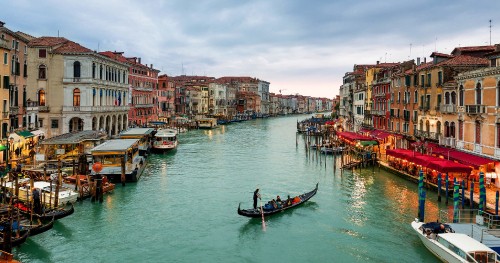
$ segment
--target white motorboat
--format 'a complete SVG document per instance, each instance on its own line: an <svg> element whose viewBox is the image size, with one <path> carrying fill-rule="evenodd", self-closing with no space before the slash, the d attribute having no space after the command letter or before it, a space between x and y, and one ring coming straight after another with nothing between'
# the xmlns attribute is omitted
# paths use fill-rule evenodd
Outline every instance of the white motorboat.
<svg viewBox="0 0 500 263"><path fill-rule="evenodd" d="M55 203L56 191L56 186L55 182L52 183L44 181L34 181L34 188L39 189L42 194L40 198L43 204L47 206L54 207ZM75 191L67 187L63 186L59 186L58 205L56 206L61 207L76 202L79 194ZM30 189L29 179L23 179L18 182L19 186L18 199L25 202L31 202L32 198L32 192ZM6 182L4 186L14 195L15 189L15 183L10 181Z"/></svg>
<svg viewBox="0 0 500 263"><path fill-rule="evenodd" d="M157 133L154 136L155 138L152 146L154 151L158 151L161 152L176 149L178 145L177 135L177 131L173 129L158 129Z"/></svg>
<svg viewBox="0 0 500 263"><path fill-rule="evenodd" d="M477 262L492 263L499 262L497 259L498 254L492 249L471 237L465 234L457 233L454 232L449 225L436 222L431 222L427 223L419 222L417 218L411 225L425 246L437 257L444 262Z"/></svg>

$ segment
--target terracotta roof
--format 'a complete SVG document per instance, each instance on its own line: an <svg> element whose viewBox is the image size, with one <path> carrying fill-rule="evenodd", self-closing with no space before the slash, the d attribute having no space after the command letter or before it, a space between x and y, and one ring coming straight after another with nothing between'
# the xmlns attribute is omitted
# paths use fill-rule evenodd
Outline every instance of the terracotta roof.
<svg viewBox="0 0 500 263"><path fill-rule="evenodd" d="M484 51L491 52L495 50L495 46L493 45L489 45L485 46L477 46L461 47L455 48L451 53L451 54L455 54L457 52L473 52Z"/></svg>
<svg viewBox="0 0 500 263"><path fill-rule="evenodd" d="M452 58L442 62L439 63L435 66L452 65L489 65L489 60L485 58L481 58L472 56L463 55L459 55Z"/></svg>
<svg viewBox="0 0 500 263"><path fill-rule="evenodd" d="M453 55L450 55L442 53L437 52L433 52L430 56L431 57L442 57L449 58L453 58Z"/></svg>
<svg viewBox="0 0 500 263"><path fill-rule="evenodd" d="M80 44L68 40L59 47L52 51L54 53L80 53L91 52L93 51L89 49L80 45Z"/></svg>
<svg viewBox="0 0 500 263"><path fill-rule="evenodd" d="M118 52L107 51L103 52L99 52L99 54L100 54L118 61L121 62L125 63L128 62L126 58L122 55L124 53Z"/></svg>
<svg viewBox="0 0 500 263"><path fill-rule="evenodd" d="M41 38L36 38L31 40L29 44L30 47L40 46L43 47L50 47L54 46L59 45L69 40L63 37L39 37Z"/></svg>

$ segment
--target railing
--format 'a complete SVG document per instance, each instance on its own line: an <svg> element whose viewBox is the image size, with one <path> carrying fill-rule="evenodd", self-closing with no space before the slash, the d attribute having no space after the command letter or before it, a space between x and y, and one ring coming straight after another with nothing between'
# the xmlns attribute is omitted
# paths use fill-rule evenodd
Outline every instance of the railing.
<svg viewBox="0 0 500 263"><path fill-rule="evenodd" d="M11 106L9 112L10 110L10 115L17 115L19 112L19 107L15 106Z"/></svg>
<svg viewBox="0 0 500 263"><path fill-rule="evenodd" d="M137 108L150 108L154 106L154 104L135 104L134 107Z"/></svg>
<svg viewBox="0 0 500 263"><path fill-rule="evenodd" d="M466 113L469 114L481 114L485 113L485 105L466 105Z"/></svg>
<svg viewBox="0 0 500 263"><path fill-rule="evenodd" d="M8 118L9 114L8 112L2 112L2 118L4 119Z"/></svg>
<svg viewBox="0 0 500 263"><path fill-rule="evenodd" d="M5 49L10 50L11 48L12 47L8 44L11 43L5 39L0 39L0 47L4 48Z"/></svg>
<svg viewBox="0 0 500 263"><path fill-rule="evenodd" d="M478 153L482 153L482 145L480 144L475 144L474 147L474 152Z"/></svg>
<svg viewBox="0 0 500 263"><path fill-rule="evenodd" d="M110 112L123 111L127 111L130 109L129 106L63 106L63 112L107 112L112 111ZM40 108L42 107L41 105Z"/></svg>
<svg viewBox="0 0 500 263"><path fill-rule="evenodd" d="M439 140L440 133L432 132L428 131L416 130L415 132L415 136L418 137L422 137L433 140Z"/></svg>
<svg viewBox="0 0 500 263"><path fill-rule="evenodd" d="M371 110L372 115L386 115L386 111L384 110Z"/></svg>
<svg viewBox="0 0 500 263"><path fill-rule="evenodd" d="M49 106L39 106L38 108L39 112L49 112L50 108L49 110Z"/></svg>
<svg viewBox="0 0 500 263"><path fill-rule="evenodd" d="M443 113L454 113L458 110L457 109L455 104L447 104L443 105L440 105L440 111Z"/></svg>
<svg viewBox="0 0 500 263"><path fill-rule="evenodd" d="M456 147L456 139L452 137L440 137L439 140L439 144L441 145L448 146L454 148Z"/></svg>

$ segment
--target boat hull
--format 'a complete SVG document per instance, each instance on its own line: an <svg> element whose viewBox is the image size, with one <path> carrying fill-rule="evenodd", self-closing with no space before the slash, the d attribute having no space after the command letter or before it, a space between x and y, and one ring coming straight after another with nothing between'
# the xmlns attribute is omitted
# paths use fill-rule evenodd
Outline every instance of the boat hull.
<svg viewBox="0 0 500 263"><path fill-rule="evenodd" d="M443 246L438 242L435 239L429 238L418 228L424 224L421 222L415 222L415 221L411 223L412 227L415 231L422 242L427 249L437 257L444 262L454 263L467 262L466 260L455 255L448 249Z"/></svg>
<svg viewBox="0 0 500 263"><path fill-rule="evenodd" d="M283 206L283 207L270 210L265 210L265 209L261 212L261 208L255 209L241 209L239 205L237 210L238 214L244 216L248 217L257 218L261 217L262 215L267 216L279 213L284 211L290 209L294 208L304 203L314 196L317 192L318 188L318 183L315 188L311 191L298 196L299 197L301 201L287 206Z"/></svg>

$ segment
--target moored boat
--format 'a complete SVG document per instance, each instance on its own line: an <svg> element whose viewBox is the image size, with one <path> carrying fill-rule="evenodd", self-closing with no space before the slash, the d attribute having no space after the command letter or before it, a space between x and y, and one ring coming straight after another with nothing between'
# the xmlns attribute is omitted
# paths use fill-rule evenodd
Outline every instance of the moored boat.
<svg viewBox="0 0 500 263"><path fill-rule="evenodd" d="M198 128L203 129L211 129L217 127L217 119L215 118L203 118L198 120L197 119L198 127Z"/></svg>
<svg viewBox="0 0 500 263"><path fill-rule="evenodd" d="M495 251L473 238L461 233L455 233L449 225L436 222L431 222L427 223L419 222L417 218L411 225L427 249L437 257L444 262L477 262L494 263L499 262L497 259L498 255Z"/></svg>
<svg viewBox="0 0 500 263"><path fill-rule="evenodd" d="M43 221L47 221L53 219L55 220L64 218L74 213L74 207L72 203L70 208L66 208L68 207L63 207L52 209L45 209L43 213L39 214L35 213L32 214L34 218L39 219ZM14 206L18 208L20 212L30 217L31 213L31 212L29 207L21 203L18 203Z"/></svg>
<svg viewBox="0 0 500 263"><path fill-rule="evenodd" d="M256 218L261 217L262 215L266 216L278 213L286 210L292 208L296 207L302 204L307 201L314 196L317 192L318 188L318 183L312 191L296 196L290 200L285 200L280 204L277 205L277 207L262 207L262 212L260 207L256 209L240 209L241 203L238 207L238 214L244 216Z"/></svg>
<svg viewBox="0 0 500 263"><path fill-rule="evenodd" d="M156 152L162 152L176 149L178 145L177 135L177 131L173 129L158 129L158 130L154 136L153 149Z"/></svg>

